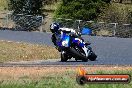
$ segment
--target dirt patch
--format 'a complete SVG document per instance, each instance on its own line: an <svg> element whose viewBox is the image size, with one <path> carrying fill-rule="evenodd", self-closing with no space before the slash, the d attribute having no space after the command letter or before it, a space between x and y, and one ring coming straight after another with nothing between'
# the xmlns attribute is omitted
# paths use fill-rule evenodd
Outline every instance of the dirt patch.
<svg viewBox="0 0 132 88"><path fill-rule="evenodd" d="M0 80L17 80L23 78L34 79L36 79L34 80L39 79L47 75L50 75L54 74L52 75L62 74L68 72L73 72L74 75L75 73L75 77L77 72L78 72L78 67L57 67L53 66L55 67L0 67ZM128 71L132 70L132 67L126 66L128 67L119 66L121 67L117 66L106 67L102 66L104 67L100 66L95 66L91 67L87 66L88 67L84 67L82 68L86 69L87 73L93 73L97 71L118 71L116 70L121 71Z"/></svg>

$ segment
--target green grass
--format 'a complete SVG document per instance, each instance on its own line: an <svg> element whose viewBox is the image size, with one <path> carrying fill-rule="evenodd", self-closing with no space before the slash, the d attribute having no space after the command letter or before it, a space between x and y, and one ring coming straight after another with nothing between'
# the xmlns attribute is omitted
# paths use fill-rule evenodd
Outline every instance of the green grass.
<svg viewBox="0 0 132 88"><path fill-rule="evenodd" d="M4 62L15 61L24 61L39 60L51 59L55 59L59 58L59 52L53 47L48 46L44 45L29 44L25 43L20 43L10 42L4 41L0 41L0 62Z"/></svg>
<svg viewBox="0 0 132 88"><path fill-rule="evenodd" d="M131 82L128 84L86 84L82 86L83 85L79 85L77 84L75 78L76 80L75 74L76 76L75 72L70 72L72 71L61 74L57 74L56 76L56 73L48 75L43 77L39 80L29 80L22 78L24 79L20 79L17 81L15 81L5 82L6 81L0 82L0 88L132 88L132 82ZM99 72L95 72L95 74L100 74L98 73L102 74L106 73L107 74L111 74L115 73L118 74L122 74L120 73L127 74L125 73L132 75L132 71L120 71L112 72L114 71L109 72L105 71L101 71Z"/></svg>

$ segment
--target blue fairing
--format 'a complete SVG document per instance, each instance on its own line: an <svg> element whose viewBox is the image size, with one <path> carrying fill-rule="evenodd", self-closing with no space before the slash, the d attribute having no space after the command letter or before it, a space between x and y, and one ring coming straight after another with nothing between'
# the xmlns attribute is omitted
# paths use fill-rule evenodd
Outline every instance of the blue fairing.
<svg viewBox="0 0 132 88"><path fill-rule="evenodd" d="M57 44L59 47L63 47L62 44L63 41L67 41L68 42L68 46L66 47L70 47L70 36L65 34L65 33L61 36L61 40L57 42Z"/></svg>
<svg viewBox="0 0 132 88"><path fill-rule="evenodd" d="M59 39L57 41L57 45L62 48L65 47L70 47L70 43L72 43L73 43L80 47L84 47L84 43L82 42L81 41L81 40L77 38L73 38L72 41L73 42L70 42L70 36L64 33L63 35L58 35ZM67 42L66 45L63 45L62 42L65 41Z"/></svg>
<svg viewBox="0 0 132 88"><path fill-rule="evenodd" d="M84 47L84 43L79 41L80 40L76 40L74 38L72 42L76 44L80 47Z"/></svg>
<svg viewBox="0 0 132 88"><path fill-rule="evenodd" d="M64 41L68 41L68 47L70 47L70 36L69 36L65 34L64 33L62 41L63 40Z"/></svg>

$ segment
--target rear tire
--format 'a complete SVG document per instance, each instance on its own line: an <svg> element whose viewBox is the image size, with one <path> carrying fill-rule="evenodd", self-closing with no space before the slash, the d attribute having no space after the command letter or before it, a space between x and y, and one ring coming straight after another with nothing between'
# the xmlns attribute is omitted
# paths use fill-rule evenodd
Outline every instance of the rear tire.
<svg viewBox="0 0 132 88"><path fill-rule="evenodd" d="M65 62L69 59L68 58L66 54L61 52L61 62Z"/></svg>

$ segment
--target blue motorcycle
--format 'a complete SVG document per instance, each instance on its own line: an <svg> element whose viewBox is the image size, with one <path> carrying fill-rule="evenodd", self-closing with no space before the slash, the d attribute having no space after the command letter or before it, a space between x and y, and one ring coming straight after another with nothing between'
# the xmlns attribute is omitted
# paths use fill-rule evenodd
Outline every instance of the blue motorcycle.
<svg viewBox="0 0 132 88"><path fill-rule="evenodd" d="M68 59L75 58L76 62L78 60L82 60L83 62L87 62L88 60L88 59L92 61L95 61L97 57L97 55L93 52L91 47L89 45L91 44L86 43L81 39L74 37L69 33L63 33L62 35L58 35L58 40L57 38L56 44L59 48L61 53L61 60L62 62L66 62Z"/></svg>

